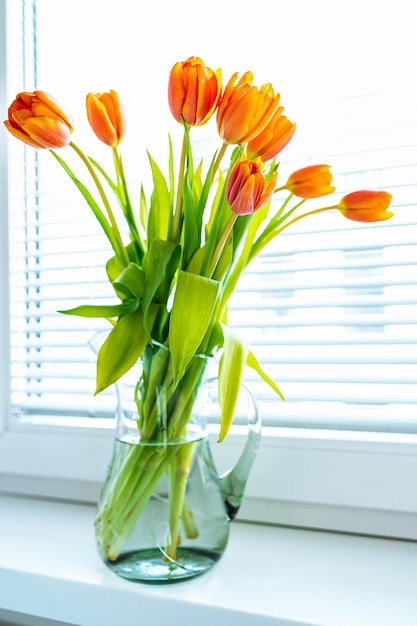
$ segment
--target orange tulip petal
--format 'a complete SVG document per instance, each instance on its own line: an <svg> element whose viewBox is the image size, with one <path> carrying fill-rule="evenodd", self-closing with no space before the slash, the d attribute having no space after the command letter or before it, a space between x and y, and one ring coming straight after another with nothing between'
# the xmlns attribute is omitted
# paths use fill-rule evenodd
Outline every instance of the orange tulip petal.
<svg viewBox="0 0 417 626"><path fill-rule="evenodd" d="M63 147L69 144L71 135L73 131L72 120L54 100L46 92L36 91L32 93L28 92L19 93L8 109L8 120L4 125L13 135L25 143L33 147L51 149Z"/></svg>
<svg viewBox="0 0 417 626"><path fill-rule="evenodd" d="M373 191L363 190L350 193L341 199L337 208L346 218L354 221L365 222L383 221L392 217L395 213L387 211L392 199L392 195L385 191Z"/></svg>
<svg viewBox="0 0 417 626"><path fill-rule="evenodd" d="M233 212L238 215L244 215L252 213L256 211L268 201L274 189L277 177L277 171L266 183L260 167L260 161L242 160L236 162L230 173L226 188L226 198Z"/></svg>
<svg viewBox="0 0 417 626"><path fill-rule="evenodd" d="M335 191L335 187L331 185L333 178L328 165L319 164L302 168L292 173L288 179L285 187L292 193L297 196L306 199L315 198L330 194Z"/></svg>
<svg viewBox="0 0 417 626"><path fill-rule="evenodd" d="M275 114L270 122L262 132L248 142L246 151L248 158L252 159L260 157L264 163L265 162L275 157L289 143L295 132L297 124L290 122L286 116L282 115L283 107L279 107Z"/></svg>
<svg viewBox="0 0 417 626"><path fill-rule="evenodd" d="M73 124L71 116L66 113L58 102L50 96L47 92L38 90L33 93L39 99L40 103L42 103L57 117L67 124L71 131L73 130L72 125Z"/></svg>
<svg viewBox="0 0 417 626"><path fill-rule="evenodd" d="M24 125L23 128L32 139L40 144L45 148L50 149L65 147L70 141L71 132L67 125L57 118L45 117L35 117L27 120Z"/></svg>
<svg viewBox="0 0 417 626"><path fill-rule="evenodd" d="M96 97L93 97L88 99L87 113L88 111L88 119L91 127L100 140L107 145L112 146L117 144L118 138L116 131L110 120L105 107Z"/></svg>
<svg viewBox="0 0 417 626"><path fill-rule="evenodd" d="M44 148L43 145L35 141L25 133L21 130L11 125L9 121L5 120L4 124L8 131L16 138L20 140L30 146L36 148Z"/></svg>
<svg viewBox="0 0 417 626"><path fill-rule="evenodd" d="M221 69L214 71L206 66L199 57L191 57L183 62L176 63L171 70L168 83L168 101L170 110L175 119L179 122L185 121L188 126L202 125L210 118L217 106L221 94L222 78Z"/></svg>
<svg viewBox="0 0 417 626"><path fill-rule="evenodd" d="M96 94L88 93L86 99L87 118L92 129L100 141L111 147L116 147L124 137L126 128L126 123L124 109L117 93L111 90L110 92Z"/></svg>
<svg viewBox="0 0 417 626"><path fill-rule="evenodd" d="M224 143L233 144L239 144L249 141L261 132L274 116L279 107L280 95L274 94L271 83L264 85L259 88L252 85L253 76L251 72L247 72L237 81L238 74L234 73L227 84L217 112L217 125L219 134Z"/></svg>

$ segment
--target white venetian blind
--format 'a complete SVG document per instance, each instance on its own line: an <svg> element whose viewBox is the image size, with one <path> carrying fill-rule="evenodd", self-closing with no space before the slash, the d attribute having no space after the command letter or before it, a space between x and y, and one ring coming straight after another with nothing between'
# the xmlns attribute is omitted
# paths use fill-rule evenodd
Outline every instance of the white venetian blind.
<svg viewBox="0 0 417 626"><path fill-rule="evenodd" d="M339 195L363 188L384 189L393 194L394 219L377 224L355 224L332 212L303 220L282 235L248 269L231 303L229 323L250 339L253 351L287 396L285 404L272 395L267 386L249 372L248 382L258 399L264 423L276 425L417 432L417 89L399 80L395 93L386 83L357 78L336 89L331 101L324 99L325 116L319 114L321 93L310 94L302 104L310 111L282 156L280 180L284 180L295 169L310 163L331 163ZM48 152L28 150L10 141L9 160L10 166L9 191L10 213L12 397L17 417L112 416L112 393L94 399L94 356L86 345L97 327L95 321L61 315L56 311L87 302L111 302L112 294L103 269L110 252L88 208ZM23 87L49 89L39 78L54 75L44 67L56 61L58 35L48 27L56 9L49 0L22 3L9 1L10 54L9 85L11 99ZM115 88L122 93L123 84L138 80L142 58L125 66L120 85L90 85L84 92ZM91 77L78 56L74 56L76 72L65 77L69 92L80 92ZM194 43L191 52L169 55L168 69L173 62L196 52ZM112 32L114 55L118 54L117 38L124 35L116 30ZM106 32L104 11L112 3L103 3L101 27ZM72 42L77 47L84 33L73 33ZM227 61L234 69L248 69L233 59ZM127 146L126 160L133 157L136 145ZM209 149L208 138L198 147L202 155ZM295 119L290 110L291 92L285 109L290 118ZM138 166L131 175L136 186ZM128 3L121 3L119 10L129 10ZM150 95L139 78L140 89ZM321 124L315 125L315 109ZM142 180L149 176L141 170Z"/></svg>

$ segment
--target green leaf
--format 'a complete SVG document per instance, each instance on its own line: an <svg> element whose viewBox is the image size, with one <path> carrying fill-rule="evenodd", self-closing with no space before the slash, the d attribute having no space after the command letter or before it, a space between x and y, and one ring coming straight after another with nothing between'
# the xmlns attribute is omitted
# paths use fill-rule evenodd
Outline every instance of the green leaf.
<svg viewBox="0 0 417 626"><path fill-rule="evenodd" d="M172 213L172 207L171 196L165 179L161 171L149 153L148 156L152 171L154 185L150 205L147 228L148 232L148 241L155 239L167 239L169 230Z"/></svg>
<svg viewBox="0 0 417 626"><path fill-rule="evenodd" d="M112 282L117 292L122 292L127 297L132 297L140 299L142 297L144 288L145 274L136 263L131 263L118 275L117 279Z"/></svg>
<svg viewBox="0 0 417 626"><path fill-rule="evenodd" d="M124 300L121 304L111 305L82 305L71 309L58 311L58 312L63 314L94 318L109 318L118 317L131 314L139 307L139 300L134 299Z"/></svg>
<svg viewBox="0 0 417 626"><path fill-rule="evenodd" d="M170 135L168 135L169 149L168 168L169 188L170 206L173 206L174 199L175 177L175 173L173 148L172 141Z"/></svg>
<svg viewBox="0 0 417 626"><path fill-rule="evenodd" d="M124 269L124 265L122 265L117 257L113 255L106 263L106 272L109 279L112 284Z"/></svg>
<svg viewBox="0 0 417 626"><path fill-rule="evenodd" d="M195 182L194 188L194 192L199 202L199 213L202 215L207 203L210 192L212 188L214 167L218 152L216 151L213 156L203 185L201 186L202 169L203 165L203 159L200 163L196 171L197 176L194 177ZM217 194L224 183L221 173L219 171L219 184Z"/></svg>
<svg viewBox="0 0 417 626"><path fill-rule="evenodd" d="M202 265L202 263L205 251L204 246L201 246L195 253L191 259L186 269L187 271L191 273L200 274Z"/></svg>
<svg viewBox="0 0 417 626"><path fill-rule="evenodd" d="M256 371L267 384L281 397L281 399L285 401L285 397L279 389L275 382L270 378L262 368L253 353L249 351L247 359L247 365Z"/></svg>
<svg viewBox="0 0 417 626"><path fill-rule="evenodd" d="M184 219L183 226L184 245L183 246L183 267L186 268L195 252L199 249L201 241L201 217L197 213L197 205L194 198L191 187L192 183L190 179L192 175L188 172L184 179L183 190L183 202L182 206Z"/></svg>
<svg viewBox="0 0 417 626"><path fill-rule="evenodd" d="M223 441L232 423L240 390L243 372L249 350L247 342L231 331L229 327L222 325L224 340L223 352L220 360L219 369L219 377L218 381L220 412L220 431L218 441Z"/></svg>
<svg viewBox="0 0 417 626"><path fill-rule="evenodd" d="M149 250L144 260L145 279L143 293L143 304L145 331L149 326L147 320L148 310L159 288L164 285L168 291L179 261L180 249L178 245L172 242L155 239L151 243ZM166 302L168 294L164 292L159 299L162 302Z"/></svg>
<svg viewBox="0 0 417 626"><path fill-rule="evenodd" d="M222 281L224 277L228 274L232 265L234 257L233 254L233 244L234 236L235 235L231 234L226 241L219 259L216 265L213 277L215 280Z"/></svg>
<svg viewBox="0 0 417 626"><path fill-rule="evenodd" d="M148 207L147 200L144 189L143 185L142 183L140 190L139 212L140 222L144 230L147 231L148 225Z"/></svg>
<svg viewBox="0 0 417 626"><path fill-rule="evenodd" d="M223 192L222 196L218 205L217 204L215 215L210 227L205 245L205 254L202 266L202 272L206 273L212 259L214 251L229 221L232 214L229 204L227 202Z"/></svg>
<svg viewBox="0 0 417 626"><path fill-rule="evenodd" d="M251 252L254 238L261 222L265 219L267 213L263 207L253 214L248 216L249 220L243 222L246 230L244 233L238 233L237 237L240 241L245 234L244 240L238 255L236 264L234 266L232 271L228 277L223 290L223 302L227 302L232 294L241 275L247 265ZM235 230L244 216L240 216L233 229L233 242L235 248Z"/></svg>
<svg viewBox="0 0 417 626"><path fill-rule="evenodd" d="M147 337L143 327L143 313L142 308L139 308L131 314L121 317L114 326L99 350L97 361L97 375L95 396L96 395L120 379L137 361L141 355L147 344ZM152 317L155 318L158 308L156 305L152 311Z"/></svg>
<svg viewBox="0 0 417 626"><path fill-rule="evenodd" d="M180 380L187 366L197 351L212 320L219 289L219 282L199 275L181 271L179 275L172 308L169 336L169 346L172 357L175 385Z"/></svg>
<svg viewBox="0 0 417 626"><path fill-rule="evenodd" d="M117 246L111 226L97 203L88 189L76 176L71 169L59 155L54 150L50 150L51 153L60 164L79 190L92 210L113 248L117 253Z"/></svg>
<svg viewBox="0 0 417 626"><path fill-rule="evenodd" d="M93 158L92 157L88 157L90 161L105 179L108 184L114 193L117 195L117 186L106 172L102 166Z"/></svg>

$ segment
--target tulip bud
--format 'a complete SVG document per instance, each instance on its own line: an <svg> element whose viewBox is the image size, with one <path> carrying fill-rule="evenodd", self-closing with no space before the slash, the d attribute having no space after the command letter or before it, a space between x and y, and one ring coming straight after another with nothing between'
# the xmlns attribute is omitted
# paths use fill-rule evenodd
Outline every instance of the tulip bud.
<svg viewBox="0 0 417 626"><path fill-rule="evenodd" d="M386 220L392 217L395 213L387 211L392 199L392 195L385 191L369 191L363 190L350 193L341 199L337 207L338 209L345 217L354 221L365 222L370 222Z"/></svg>
<svg viewBox="0 0 417 626"><path fill-rule="evenodd" d="M330 170L330 166L326 165L313 165L302 168L292 173L288 179L285 188L289 190L293 195L306 199L315 198L330 194L335 191L335 187L331 185L333 179Z"/></svg>
<svg viewBox="0 0 417 626"><path fill-rule="evenodd" d="M274 116L279 106L280 94L274 94L272 86L268 83L258 88L252 85L253 77L252 72L246 72L237 83L238 72L234 74L227 84L218 108L216 120L219 134L223 142L227 144L240 144L249 141L261 133Z"/></svg>
<svg viewBox="0 0 417 626"><path fill-rule="evenodd" d="M222 76L220 68L214 72L198 57L190 57L186 61L176 63L170 73L168 88L168 99L171 112L176 120L181 123L183 119L188 126L200 126L207 122L216 109L221 92L222 84Z"/></svg>
<svg viewBox="0 0 417 626"><path fill-rule="evenodd" d="M116 147L122 140L126 131L126 118L123 105L116 91L110 90L110 92L95 94L89 93L86 98L86 105L88 121L92 129L100 141L111 147Z"/></svg>
<svg viewBox="0 0 417 626"><path fill-rule="evenodd" d="M268 181L266 182L260 166L260 160L253 161L249 160L239 160L233 167L227 182L226 189L226 198L232 210L235 214L242 215L253 213L262 207L270 198L274 190L277 178L277 172L274 172Z"/></svg>
<svg viewBox="0 0 417 626"><path fill-rule="evenodd" d="M35 148L54 149L64 147L70 143L70 137L73 131L72 120L70 116L64 112L60 105L46 92L37 90L33 92L22 92L18 94L8 110L8 120L4 121L4 125L10 133L18 139Z"/></svg>

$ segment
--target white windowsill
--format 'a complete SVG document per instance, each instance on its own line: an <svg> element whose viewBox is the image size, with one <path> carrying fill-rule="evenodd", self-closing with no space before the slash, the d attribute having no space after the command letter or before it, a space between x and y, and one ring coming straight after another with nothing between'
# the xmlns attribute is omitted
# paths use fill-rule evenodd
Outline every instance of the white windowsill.
<svg viewBox="0 0 417 626"><path fill-rule="evenodd" d="M103 565L95 550L92 525L94 508L89 505L4 496L0 496L0 623L12 612L40 617L42 625L49 619L82 626L150 623L154 626L176 626L224 624L231 626L294 625L313 626L415 626L417 613L417 543L234 522L228 547L223 558L210 573L192 581L166 586L149 586L131 583L118 578ZM27 625L35 623L32 618L28 618Z"/></svg>

